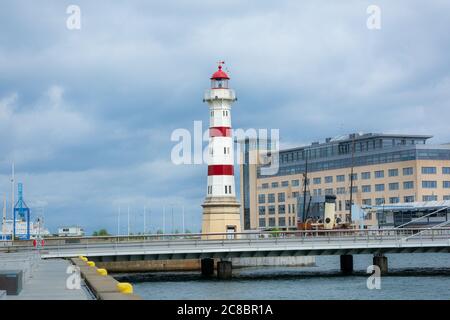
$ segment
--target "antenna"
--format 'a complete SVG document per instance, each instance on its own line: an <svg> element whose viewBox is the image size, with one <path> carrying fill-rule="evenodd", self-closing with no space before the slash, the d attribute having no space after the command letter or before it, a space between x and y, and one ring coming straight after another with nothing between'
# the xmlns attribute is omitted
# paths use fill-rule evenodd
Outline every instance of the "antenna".
<svg viewBox="0 0 450 320"><path fill-rule="evenodd" d="M128 221L127 232L128 236L130 236L130 208L128 205L127 214L127 223Z"/></svg>
<svg viewBox="0 0 450 320"><path fill-rule="evenodd" d="M144 206L144 214L143 212L144 216L144 230L143 235L147 234L146 233L146 206Z"/></svg>
<svg viewBox="0 0 450 320"><path fill-rule="evenodd" d="M6 194L4 194L3 209L2 226L2 232L5 237L6 233Z"/></svg>
<svg viewBox="0 0 450 320"><path fill-rule="evenodd" d="M184 204L182 207L182 221L183 235L185 232L185 217Z"/></svg>
<svg viewBox="0 0 450 320"><path fill-rule="evenodd" d="M13 161L12 166L11 184L11 211L12 219L14 215L15 197L15 165Z"/></svg>

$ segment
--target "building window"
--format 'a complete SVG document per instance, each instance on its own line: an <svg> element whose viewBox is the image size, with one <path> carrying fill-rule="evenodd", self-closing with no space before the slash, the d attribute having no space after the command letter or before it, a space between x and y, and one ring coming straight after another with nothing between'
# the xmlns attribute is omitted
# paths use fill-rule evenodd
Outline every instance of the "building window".
<svg viewBox="0 0 450 320"><path fill-rule="evenodd" d="M282 227L286 226L286 222L285 217L280 217L279 220L279 226Z"/></svg>
<svg viewBox="0 0 450 320"><path fill-rule="evenodd" d="M444 195L443 198L444 201L446 201L450 200L450 195Z"/></svg>
<svg viewBox="0 0 450 320"><path fill-rule="evenodd" d="M357 180L357 173L353 173L353 175L351 174L349 174L349 179L351 182L353 176L353 181Z"/></svg>
<svg viewBox="0 0 450 320"><path fill-rule="evenodd" d="M436 174L436 167L422 167L422 174Z"/></svg>
<svg viewBox="0 0 450 320"><path fill-rule="evenodd" d="M269 218L269 227L274 227L275 225L275 218Z"/></svg>
<svg viewBox="0 0 450 320"><path fill-rule="evenodd" d="M325 183L332 183L333 181L333 176L326 176L325 179Z"/></svg>
<svg viewBox="0 0 450 320"><path fill-rule="evenodd" d="M384 170L379 170L381 171L375 171L375 178L384 178Z"/></svg>
<svg viewBox="0 0 450 320"><path fill-rule="evenodd" d="M395 177L399 175L398 169L389 169L388 172L389 177Z"/></svg>
<svg viewBox="0 0 450 320"><path fill-rule="evenodd" d="M299 186L299 180L292 180L291 183L292 186Z"/></svg>
<svg viewBox="0 0 450 320"><path fill-rule="evenodd" d="M362 188L362 192L364 193L371 192L371 185L363 185Z"/></svg>
<svg viewBox="0 0 450 320"><path fill-rule="evenodd" d="M292 198L297 198L299 196L299 192L292 192Z"/></svg>
<svg viewBox="0 0 450 320"><path fill-rule="evenodd" d="M450 181L443 181L443 188L450 188Z"/></svg>
<svg viewBox="0 0 450 320"><path fill-rule="evenodd" d="M424 202L431 201L437 201L437 195L424 195L422 198L422 199Z"/></svg>
<svg viewBox="0 0 450 320"><path fill-rule="evenodd" d="M345 175L337 175L336 177L336 181L339 182L344 182L345 180Z"/></svg>
<svg viewBox="0 0 450 320"><path fill-rule="evenodd" d="M422 181L422 188L430 189L434 189L437 188L437 181Z"/></svg>
<svg viewBox="0 0 450 320"><path fill-rule="evenodd" d="M208 194L212 194L212 186L208 186L208 192L207 190Z"/></svg>
<svg viewBox="0 0 450 320"><path fill-rule="evenodd" d="M443 167L442 169L442 173L445 174L450 174L450 167Z"/></svg>
<svg viewBox="0 0 450 320"><path fill-rule="evenodd" d="M395 204L400 202L400 201L399 197L390 197L389 199L389 203L391 204Z"/></svg>
<svg viewBox="0 0 450 320"><path fill-rule="evenodd" d="M345 194L345 187L339 187L336 189L337 193L338 194Z"/></svg>
<svg viewBox="0 0 450 320"><path fill-rule="evenodd" d="M362 202L363 205L371 206L372 204L372 203L371 199L363 199Z"/></svg>
<svg viewBox="0 0 450 320"><path fill-rule="evenodd" d="M362 172L361 175L361 179L366 180L371 178L371 173L369 172Z"/></svg>
<svg viewBox="0 0 450 320"><path fill-rule="evenodd" d="M285 214L286 210L285 209L285 205L279 205L278 208L278 214Z"/></svg>
<svg viewBox="0 0 450 320"><path fill-rule="evenodd" d="M228 192L228 186L225 186L225 194L229 193Z"/></svg>
<svg viewBox="0 0 450 320"><path fill-rule="evenodd" d="M333 195L333 188L328 188L326 189L325 190L325 195Z"/></svg>
<svg viewBox="0 0 450 320"><path fill-rule="evenodd" d="M376 198L375 201L376 205L381 205L385 204L385 198Z"/></svg>
<svg viewBox="0 0 450 320"><path fill-rule="evenodd" d="M358 192L358 187L357 186L353 186L351 189L351 191L353 194Z"/></svg>
<svg viewBox="0 0 450 320"><path fill-rule="evenodd" d="M259 206L259 215L265 215L266 213L266 207L264 206Z"/></svg>
<svg viewBox="0 0 450 320"><path fill-rule="evenodd" d="M412 181L406 181L404 182L403 183L403 189L407 190L409 189L413 189L414 187L414 182Z"/></svg>
<svg viewBox="0 0 450 320"><path fill-rule="evenodd" d="M278 193L278 202L285 202L285 194L284 192L282 193Z"/></svg>
<svg viewBox="0 0 450 320"><path fill-rule="evenodd" d="M264 218L260 218L259 221L259 226L262 227L266 227L266 219Z"/></svg>
<svg viewBox="0 0 450 320"><path fill-rule="evenodd" d="M262 189L268 189L269 188L269 184L267 183L263 183L262 185Z"/></svg>
<svg viewBox="0 0 450 320"><path fill-rule="evenodd" d="M410 203L415 201L415 197L413 196L405 196L404 198L404 202L406 203Z"/></svg>
<svg viewBox="0 0 450 320"><path fill-rule="evenodd" d="M265 194L259 194L258 197L258 203L261 203L259 204L265 203Z"/></svg>
<svg viewBox="0 0 450 320"><path fill-rule="evenodd" d="M321 178L319 177L315 178L313 178L313 184L321 184Z"/></svg>
<svg viewBox="0 0 450 320"><path fill-rule="evenodd" d="M350 210L350 200L345 200L345 210Z"/></svg>
<svg viewBox="0 0 450 320"><path fill-rule="evenodd" d="M404 176L408 176L413 175L413 168L411 167L406 167L408 168L403 168L403 174Z"/></svg>
<svg viewBox="0 0 450 320"><path fill-rule="evenodd" d="M399 183L389 183L389 190L399 190Z"/></svg>
<svg viewBox="0 0 450 320"><path fill-rule="evenodd" d="M288 187L289 185L289 181L282 181L281 184L282 187Z"/></svg>
<svg viewBox="0 0 450 320"><path fill-rule="evenodd" d="M275 195L274 193L270 193L269 195L268 193L268 203L274 203L275 201Z"/></svg>
<svg viewBox="0 0 450 320"><path fill-rule="evenodd" d="M274 215L275 213L275 207L274 205L270 205L268 208L268 211L269 215Z"/></svg>
<svg viewBox="0 0 450 320"><path fill-rule="evenodd" d="M375 186L375 190L376 192L380 192L385 190L385 185L383 184L376 184Z"/></svg>
<svg viewBox="0 0 450 320"><path fill-rule="evenodd" d="M272 182L271 187L274 188L278 188L279 187L279 183L277 182Z"/></svg>
<svg viewBox="0 0 450 320"><path fill-rule="evenodd" d="M295 213L295 204L292 204L292 213Z"/></svg>

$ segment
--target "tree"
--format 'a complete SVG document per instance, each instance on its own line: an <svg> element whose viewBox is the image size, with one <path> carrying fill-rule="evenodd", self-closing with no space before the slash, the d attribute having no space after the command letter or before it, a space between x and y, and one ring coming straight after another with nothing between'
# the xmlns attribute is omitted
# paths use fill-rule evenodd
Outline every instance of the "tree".
<svg viewBox="0 0 450 320"><path fill-rule="evenodd" d="M106 229L101 229L98 231L94 231L92 235L95 236L108 236L110 235Z"/></svg>

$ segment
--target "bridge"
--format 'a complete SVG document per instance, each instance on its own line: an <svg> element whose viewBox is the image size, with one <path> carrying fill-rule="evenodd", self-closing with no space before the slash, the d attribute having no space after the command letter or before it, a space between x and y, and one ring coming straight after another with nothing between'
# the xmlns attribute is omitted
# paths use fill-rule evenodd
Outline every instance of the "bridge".
<svg viewBox="0 0 450 320"><path fill-rule="evenodd" d="M94 261L100 262L185 259L202 259L202 273L209 274L214 271L214 258L219 260L217 268L226 268L225 273L231 273L231 265L230 258L243 257L266 257L340 255L341 269L345 274L353 271L353 254L374 254L374 264L378 265L383 272L387 272L387 253L450 252L450 228L440 228L417 229L398 228L392 229L346 230L269 231L239 233L189 234L174 234L131 236L85 237L75 238L51 238L46 240L46 245L40 252L42 258L67 258L81 256L85 256ZM22 244L9 246L7 250L30 250L30 246Z"/></svg>

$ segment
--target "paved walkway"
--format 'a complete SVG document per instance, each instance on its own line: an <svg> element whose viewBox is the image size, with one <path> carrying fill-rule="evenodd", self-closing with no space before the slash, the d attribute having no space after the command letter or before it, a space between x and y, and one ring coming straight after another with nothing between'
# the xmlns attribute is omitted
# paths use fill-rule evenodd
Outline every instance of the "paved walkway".
<svg viewBox="0 0 450 320"><path fill-rule="evenodd" d="M55 259L53 260L39 260L30 278L24 280L23 288L21 292L18 296L7 296L5 300L85 300L92 299L83 282L81 290L70 290L66 288L66 281L69 276L66 272L67 268L70 264L70 262L62 259Z"/></svg>

